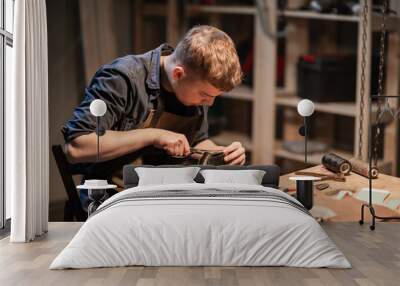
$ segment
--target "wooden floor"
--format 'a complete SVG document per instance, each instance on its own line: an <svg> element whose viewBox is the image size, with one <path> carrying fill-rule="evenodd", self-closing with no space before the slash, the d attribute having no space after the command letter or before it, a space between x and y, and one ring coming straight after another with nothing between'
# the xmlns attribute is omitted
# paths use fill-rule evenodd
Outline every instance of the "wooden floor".
<svg viewBox="0 0 400 286"><path fill-rule="evenodd" d="M184 285L281 285L400 285L400 223L378 223L377 228L374 232L369 230L368 225L360 226L355 223L331 223L322 224L324 228L354 266L350 270L327 269L311 269L280 267L133 267L78 270L48 270L49 265L54 258L74 235L81 225L80 223L50 223L48 234L41 238L29 244L10 244L7 237L0 241L0 285L58 285L78 286L83 285L138 285L142 286L159 285L175 286Z"/></svg>

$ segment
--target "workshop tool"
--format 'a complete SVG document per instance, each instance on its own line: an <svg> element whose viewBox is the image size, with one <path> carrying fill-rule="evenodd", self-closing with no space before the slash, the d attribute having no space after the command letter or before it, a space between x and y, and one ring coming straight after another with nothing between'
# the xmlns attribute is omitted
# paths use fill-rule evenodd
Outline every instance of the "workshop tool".
<svg viewBox="0 0 400 286"><path fill-rule="evenodd" d="M176 155L178 156L172 156L173 158L177 158L186 159L193 158L192 155L196 155L196 154L200 155L200 157L196 162L197 165L224 165L225 161L224 160L224 155L223 151L215 150L210 150L194 148L190 148L190 152L187 156L181 155L183 156Z"/></svg>
<svg viewBox="0 0 400 286"><path fill-rule="evenodd" d="M295 172L295 175L312 176L321 178L320 179L320 181L331 180L342 182L345 182L346 180L345 176L342 174L327 174L312 172L302 171L299 171Z"/></svg>
<svg viewBox="0 0 400 286"><path fill-rule="evenodd" d="M333 189L329 188L321 191L324 195L330 196L337 195L340 191L340 189Z"/></svg>
<svg viewBox="0 0 400 286"><path fill-rule="evenodd" d="M329 184L325 183L322 183L315 185L315 188L321 191L326 189L329 188Z"/></svg>
<svg viewBox="0 0 400 286"><path fill-rule="evenodd" d="M333 153L328 153L323 156L321 161L324 167L333 172L336 173L346 174L346 175L350 173L352 167L349 161Z"/></svg>
<svg viewBox="0 0 400 286"><path fill-rule="evenodd" d="M349 188L328 188L321 191L324 195L333 196L333 195L337 195L342 192L343 193L349 193L354 194L356 192L355 189Z"/></svg>
<svg viewBox="0 0 400 286"><path fill-rule="evenodd" d="M374 166L371 167L371 171L369 173L369 164L363 161L356 158L352 158L351 157L350 162L352 166L352 171L358 174L367 178L369 178L369 174L371 174L371 178L374 179L378 178L379 173L378 169Z"/></svg>
<svg viewBox="0 0 400 286"><path fill-rule="evenodd" d="M205 153L212 154L216 153L220 153L223 151L218 151L202 149L194 148L191 147L190 149L190 153L187 155L175 155L171 157L178 158L186 158L194 154L198 154L203 155Z"/></svg>

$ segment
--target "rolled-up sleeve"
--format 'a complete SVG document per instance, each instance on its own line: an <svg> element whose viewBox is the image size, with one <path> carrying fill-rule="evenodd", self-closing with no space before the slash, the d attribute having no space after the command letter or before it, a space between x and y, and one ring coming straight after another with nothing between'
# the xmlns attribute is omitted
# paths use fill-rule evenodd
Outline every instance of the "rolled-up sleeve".
<svg viewBox="0 0 400 286"><path fill-rule="evenodd" d="M107 112L100 120L100 128L104 130L112 130L113 128L125 115L126 104L128 95L134 97L135 89L127 77L118 70L110 68L102 68L94 76L89 86L85 90L85 95L83 100L79 106L75 108L72 118L66 122L66 124L62 126L61 131L66 142L69 142L79 136L94 132L96 128L96 117L90 113L90 105L93 100L100 99L106 103L107 107Z"/></svg>
<svg viewBox="0 0 400 286"><path fill-rule="evenodd" d="M200 127L197 132L194 138L193 142L193 146L194 146L202 141L203 141L209 138L208 130L209 128L207 116L208 114L208 107L206 106L202 106L202 121Z"/></svg>

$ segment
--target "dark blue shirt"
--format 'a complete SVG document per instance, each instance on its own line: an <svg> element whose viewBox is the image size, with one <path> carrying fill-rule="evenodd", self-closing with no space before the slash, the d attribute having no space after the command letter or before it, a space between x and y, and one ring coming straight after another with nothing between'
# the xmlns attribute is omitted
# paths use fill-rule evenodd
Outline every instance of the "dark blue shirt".
<svg viewBox="0 0 400 286"><path fill-rule="evenodd" d="M143 123L147 117L150 108L155 108L156 99L165 92L161 87L160 80L160 56L171 54L174 49L166 44L164 44L159 47L144 54L138 55L130 55L119 58L108 64L103 65L95 74L89 86L85 90L85 95L83 100L79 106L75 108L72 118L62 127L62 131L65 141L68 142L79 136L94 132L96 128L96 119L90 112L90 103L95 99L102 99L107 104L107 111L100 121L100 128L103 130L125 131L135 129ZM197 132L193 144L194 145L208 138L207 106L188 107L179 102L173 94L167 94L166 99L165 110L175 114L191 116L197 114L201 115L203 119L200 129Z"/></svg>

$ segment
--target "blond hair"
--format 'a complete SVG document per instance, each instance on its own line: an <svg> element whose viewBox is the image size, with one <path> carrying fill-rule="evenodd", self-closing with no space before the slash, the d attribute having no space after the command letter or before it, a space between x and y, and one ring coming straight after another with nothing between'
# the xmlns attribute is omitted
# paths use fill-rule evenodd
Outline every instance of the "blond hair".
<svg viewBox="0 0 400 286"><path fill-rule="evenodd" d="M200 75L201 79L206 81L222 91L231 91L235 86L239 85L242 79L242 72L235 46L231 38L224 32L212 26L201 25L194 27L188 31L178 44L174 52L175 60L182 64L196 74Z"/></svg>

